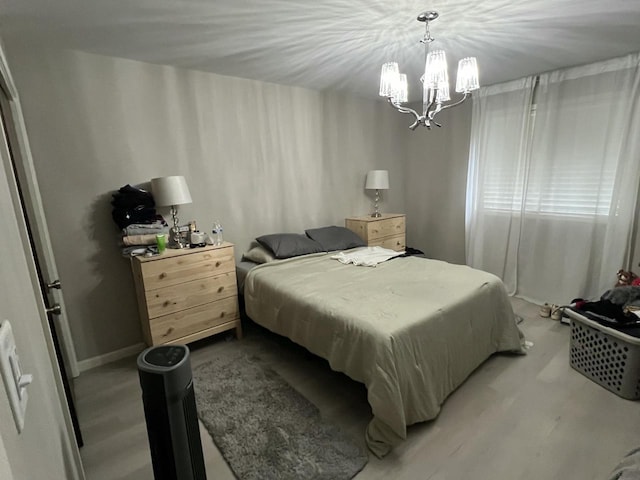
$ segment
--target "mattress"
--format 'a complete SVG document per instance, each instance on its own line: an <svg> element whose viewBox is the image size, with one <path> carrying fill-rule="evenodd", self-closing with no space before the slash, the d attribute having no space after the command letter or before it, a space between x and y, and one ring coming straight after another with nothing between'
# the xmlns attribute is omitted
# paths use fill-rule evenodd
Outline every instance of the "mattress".
<svg viewBox="0 0 640 480"><path fill-rule="evenodd" d="M236 265L236 275L238 287L238 291L239 295L242 295L244 290L244 282L247 275L250 270L258 265L257 263L243 259L238 263Z"/></svg>
<svg viewBox="0 0 640 480"><path fill-rule="evenodd" d="M522 352L521 335L516 325L513 311L503 283L494 275L467 267L429 259L410 257L396 258L373 267L345 265L324 254L314 254L256 266L247 273L244 287L246 311L251 319L274 332L287 337L328 361L331 368L365 384L373 415L366 432L367 445L376 456L382 457L406 437L406 426L437 417L444 400L489 356L498 351Z"/></svg>

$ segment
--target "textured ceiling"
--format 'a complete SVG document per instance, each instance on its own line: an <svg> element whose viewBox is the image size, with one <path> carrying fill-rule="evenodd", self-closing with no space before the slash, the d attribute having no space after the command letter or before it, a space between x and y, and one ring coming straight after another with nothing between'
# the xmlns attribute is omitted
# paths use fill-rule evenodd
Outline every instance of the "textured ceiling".
<svg viewBox="0 0 640 480"><path fill-rule="evenodd" d="M419 43L424 31L423 24L416 21L416 15L427 10L437 10L441 16L430 26L436 45L446 50L451 66L464 56L477 56L481 83L487 85L565 66L583 64L640 50L640 0L435 0L431 1L333 0L0 0L0 31L3 37L25 41L36 39L55 46L266 81L319 89L344 90L371 97L377 96L380 65L394 59L409 76L410 91L417 92L424 47Z"/></svg>

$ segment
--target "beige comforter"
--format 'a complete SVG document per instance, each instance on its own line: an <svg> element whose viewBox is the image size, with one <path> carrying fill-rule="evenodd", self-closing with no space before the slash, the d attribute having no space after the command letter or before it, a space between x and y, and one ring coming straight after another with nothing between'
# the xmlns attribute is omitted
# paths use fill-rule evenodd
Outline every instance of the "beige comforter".
<svg viewBox="0 0 640 480"><path fill-rule="evenodd" d="M247 315L259 324L290 339L329 361L331 368L365 384L374 417L367 428L366 439L370 450L379 457L386 455L394 445L406 438L406 426L436 417L445 398L465 380L469 374L495 351L521 351L521 341L510 302L500 279L485 272L440 261L411 257L393 259L374 267L345 265L325 254L315 254L264 264L253 268L247 276L244 289Z"/></svg>

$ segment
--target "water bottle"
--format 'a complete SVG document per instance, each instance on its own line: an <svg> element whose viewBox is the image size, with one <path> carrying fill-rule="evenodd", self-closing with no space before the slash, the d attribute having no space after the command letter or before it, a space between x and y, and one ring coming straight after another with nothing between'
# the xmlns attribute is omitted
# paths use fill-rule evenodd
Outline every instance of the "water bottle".
<svg viewBox="0 0 640 480"><path fill-rule="evenodd" d="M213 240L213 244L216 245L222 245L223 241L223 229L221 224L217 221L215 221L213 225L212 234Z"/></svg>

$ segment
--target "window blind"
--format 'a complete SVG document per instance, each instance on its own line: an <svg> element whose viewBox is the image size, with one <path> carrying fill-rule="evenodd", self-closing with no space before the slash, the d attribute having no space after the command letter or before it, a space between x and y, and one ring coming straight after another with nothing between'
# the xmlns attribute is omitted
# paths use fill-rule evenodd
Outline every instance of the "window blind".
<svg viewBox="0 0 640 480"><path fill-rule="evenodd" d="M609 134L607 126L591 121L602 107L601 102L581 103L576 101L566 106L562 113L555 112L556 120L572 126L572 135L555 135L541 148L533 149L530 160L525 162L505 162L498 151L493 152L497 162L488 161L483 192L483 207L489 210L522 211L543 214L579 216L607 216L615 213L613 202L618 152L595 147L607 145L606 138ZM530 137L536 136L536 105L531 108ZM614 100L606 95L608 101ZM611 108L610 102L606 107Z"/></svg>

